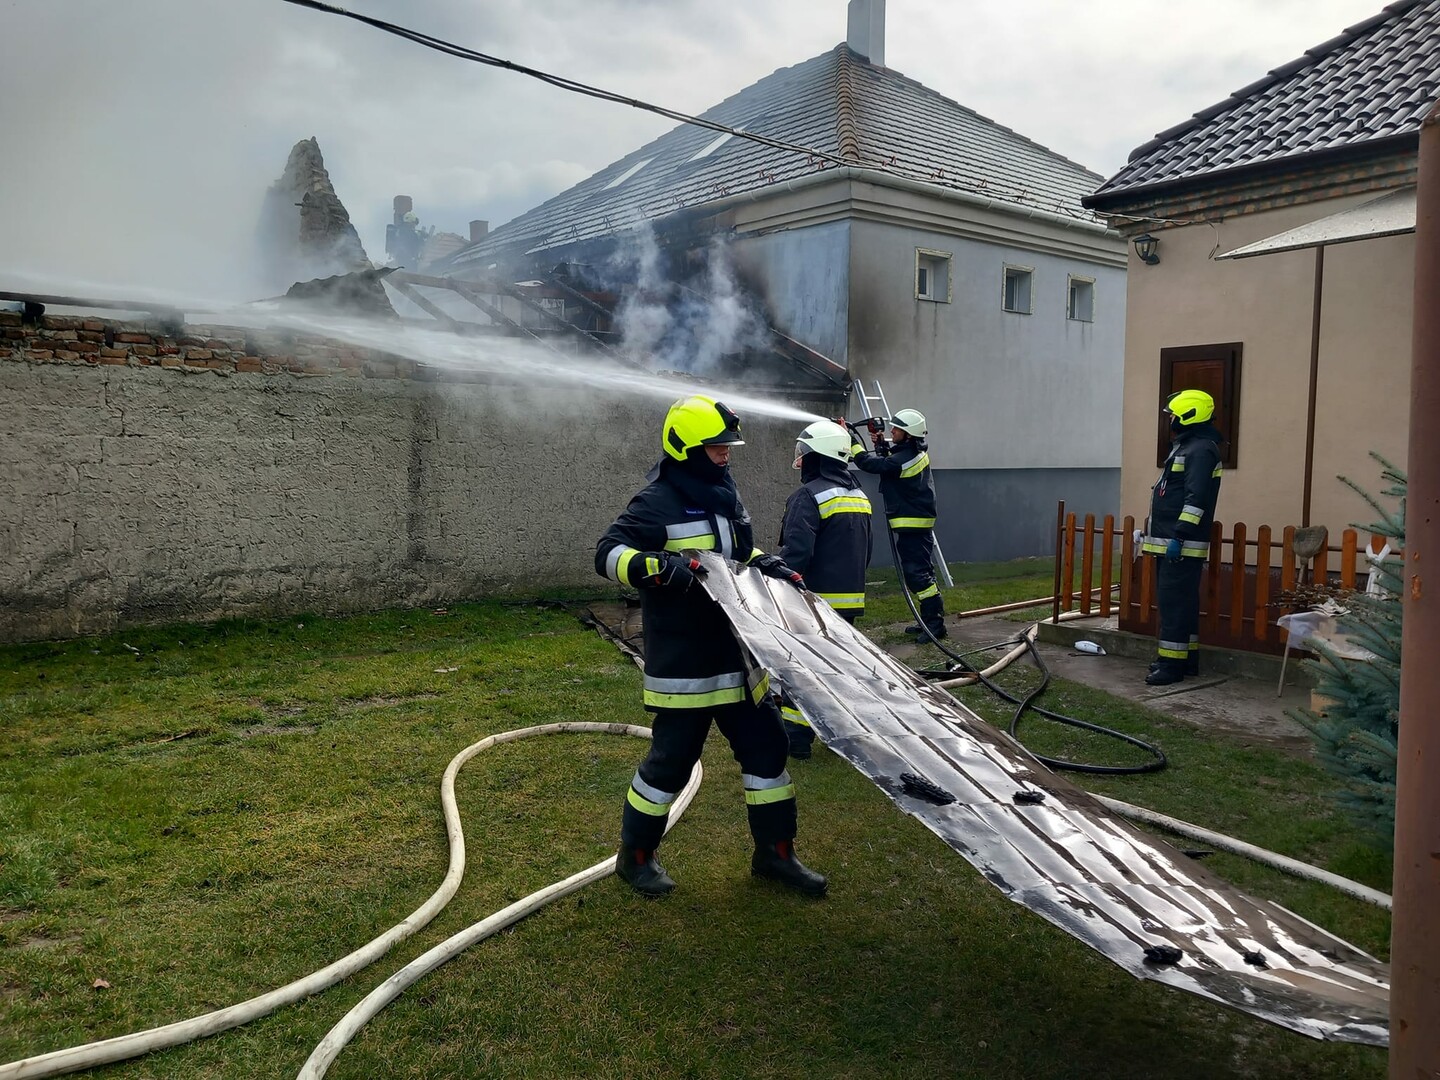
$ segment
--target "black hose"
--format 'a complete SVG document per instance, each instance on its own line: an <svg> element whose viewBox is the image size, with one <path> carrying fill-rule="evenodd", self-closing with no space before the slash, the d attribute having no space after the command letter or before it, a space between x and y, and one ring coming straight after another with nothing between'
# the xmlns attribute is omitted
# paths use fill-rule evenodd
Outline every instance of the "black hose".
<svg viewBox="0 0 1440 1080"><path fill-rule="evenodd" d="M1030 751L1037 760L1051 769L1108 775L1131 775L1158 772L1168 767L1168 759L1159 747L1119 731L1080 720L1039 707L1033 703L1048 686L1051 674L1030 637L1022 637L1029 654L1042 674L1042 680L1022 698L1017 698L991 680L964 658L969 654L955 652L942 644L922 618L904 576L895 531L889 528L890 543L898 578L909 609L924 633L934 645L958 664L960 669L975 676L980 683L1003 700L1017 706L1006 730L1019 743L1018 724L1025 711L1031 710L1052 721L1120 740L1152 754L1154 760L1138 766L1103 766L1049 757ZM972 652L988 651L980 648Z"/></svg>

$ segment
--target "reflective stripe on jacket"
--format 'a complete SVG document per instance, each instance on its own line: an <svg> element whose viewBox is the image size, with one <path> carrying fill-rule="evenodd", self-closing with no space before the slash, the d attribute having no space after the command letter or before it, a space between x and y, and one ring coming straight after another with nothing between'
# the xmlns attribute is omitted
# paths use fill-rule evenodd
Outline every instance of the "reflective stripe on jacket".
<svg viewBox="0 0 1440 1080"><path fill-rule="evenodd" d="M865 572L871 556L871 504L856 479L842 463L822 458L823 464L787 500L777 555L805 577L807 586L838 610L860 612L864 610Z"/></svg>
<svg viewBox="0 0 1440 1080"><path fill-rule="evenodd" d="M1146 532L1142 540L1142 552L1164 555L1171 539L1180 539L1183 557L1206 558L1209 552L1209 537L1220 486L1222 470L1218 443L1222 436L1207 422L1194 430L1184 429L1176 439L1152 490L1152 502Z"/></svg>
<svg viewBox="0 0 1440 1080"><path fill-rule="evenodd" d="M654 586L651 580L664 571L667 554L692 549L716 551L725 557L745 562L762 553L754 547L751 520L740 502L734 518L692 506L678 488L666 481L663 473L632 498L623 514L607 529L597 544L594 567L603 577L639 589L645 637L644 702L648 708L706 708L745 699L760 700L769 688L763 669L748 677L744 655L722 610L697 583L683 592L670 586Z"/></svg>
<svg viewBox="0 0 1440 1080"><path fill-rule="evenodd" d="M851 448L855 466L865 472L878 475L888 524L893 529L927 529L935 527L936 501L926 441L911 438L897 444L885 451L867 451L857 440Z"/></svg>

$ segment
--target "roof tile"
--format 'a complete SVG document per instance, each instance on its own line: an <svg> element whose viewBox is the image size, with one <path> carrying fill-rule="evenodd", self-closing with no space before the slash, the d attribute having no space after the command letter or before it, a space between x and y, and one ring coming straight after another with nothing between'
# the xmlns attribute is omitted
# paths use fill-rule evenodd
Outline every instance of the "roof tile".
<svg viewBox="0 0 1440 1080"><path fill-rule="evenodd" d="M1081 218L1092 218L1079 201L1100 181L1100 176L890 69L874 66L843 44L800 64L776 71L708 110L702 118L808 147L866 168ZM683 124L501 227L455 256L452 267L493 260L501 251L534 251L564 243L601 237L674 211L835 168L833 162L733 137L702 157L696 156L717 138L715 131Z"/></svg>
<svg viewBox="0 0 1440 1080"><path fill-rule="evenodd" d="M1304 153L1359 145L1375 139L1415 132L1440 91L1440 0L1401 0L1237 91L1231 97L1166 130L1131 153L1129 162L1085 201L1089 205L1156 185L1204 179L1223 170L1295 157Z"/></svg>

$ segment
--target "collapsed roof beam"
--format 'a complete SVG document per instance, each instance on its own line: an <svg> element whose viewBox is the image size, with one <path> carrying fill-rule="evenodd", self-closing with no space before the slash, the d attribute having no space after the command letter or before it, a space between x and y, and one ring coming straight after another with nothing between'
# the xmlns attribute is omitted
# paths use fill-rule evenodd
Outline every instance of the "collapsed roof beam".
<svg viewBox="0 0 1440 1080"><path fill-rule="evenodd" d="M609 359L619 364L644 371L643 366L628 359L599 337L571 323L563 317L537 303L513 285L493 281L475 282L401 272L391 276L390 281L400 279L408 284L445 289L455 293L483 311L493 319L538 340L544 340L521 323L503 314L499 308L483 299L484 291L511 297L528 309L540 314L561 331L598 349Z"/></svg>

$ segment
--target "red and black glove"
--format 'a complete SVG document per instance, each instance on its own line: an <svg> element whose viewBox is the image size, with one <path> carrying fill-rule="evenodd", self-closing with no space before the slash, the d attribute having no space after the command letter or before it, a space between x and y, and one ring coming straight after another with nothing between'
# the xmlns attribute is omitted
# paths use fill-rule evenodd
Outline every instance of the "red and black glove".
<svg viewBox="0 0 1440 1080"><path fill-rule="evenodd" d="M766 576L787 581L798 589L804 591L806 586L802 575L787 565L779 556L766 553L752 559L749 565L753 566Z"/></svg>
<svg viewBox="0 0 1440 1080"><path fill-rule="evenodd" d="M669 554L662 560L661 571L651 580L655 586L668 588L681 592L687 591L697 580L707 575L708 571L704 568L699 559L692 556Z"/></svg>

